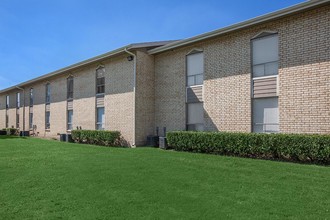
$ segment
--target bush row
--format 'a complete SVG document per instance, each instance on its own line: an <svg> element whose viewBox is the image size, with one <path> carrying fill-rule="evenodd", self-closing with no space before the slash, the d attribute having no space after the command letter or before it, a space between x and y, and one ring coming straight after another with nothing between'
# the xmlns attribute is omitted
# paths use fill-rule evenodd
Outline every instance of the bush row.
<svg viewBox="0 0 330 220"><path fill-rule="evenodd" d="M111 131L91 130L73 130L71 133L74 141L80 143L92 144L106 146L114 146L119 145L120 136L120 132L118 131Z"/></svg>
<svg viewBox="0 0 330 220"><path fill-rule="evenodd" d="M187 151L205 153L226 155L248 157L253 157L269 159L276 159L292 161L307 162L315 163L330 164L330 135L296 134L275 134L241 133L213 132L201 132L180 131L176 132L168 132L167 137L168 145L178 151Z"/></svg>
<svg viewBox="0 0 330 220"><path fill-rule="evenodd" d="M0 131L0 135L17 135L19 134L19 130L15 128L5 128Z"/></svg>

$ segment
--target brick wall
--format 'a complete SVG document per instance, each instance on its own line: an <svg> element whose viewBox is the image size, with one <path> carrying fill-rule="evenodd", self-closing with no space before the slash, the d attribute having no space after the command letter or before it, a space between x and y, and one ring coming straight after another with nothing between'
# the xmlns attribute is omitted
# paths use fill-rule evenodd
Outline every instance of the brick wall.
<svg viewBox="0 0 330 220"><path fill-rule="evenodd" d="M165 127L169 130L184 130L185 128L185 58L185 54L189 52L189 48L185 49L181 49L170 52L163 53L155 56L155 126L160 128L160 135L163 135L162 129Z"/></svg>
<svg viewBox="0 0 330 220"><path fill-rule="evenodd" d="M137 51L136 111L134 119L133 104L134 100L133 87L133 62L126 61L127 54L118 56L48 79L52 87L51 104L51 128L49 132L45 132L45 85L48 81L42 81L25 87L26 119L26 130L29 124L29 89L34 87L34 123L40 136L54 136L58 133L66 132L66 77L72 74L74 78L73 127L80 126L84 129L95 129L95 71L99 64L103 64L106 68L105 115L105 126L107 130L119 130L128 144L133 144L134 134L136 138L136 145L144 144L147 135L154 134L155 128L159 126L162 136L162 128L165 127L169 130L185 130L186 125L185 86L185 57L192 49L200 49L204 51L204 117L206 130L225 131L236 131L251 132L251 69L250 40L259 33L265 31L273 31L278 32L280 45L279 78L279 97L280 131L288 133L330 133L330 38L330 5L322 7L237 31L187 46L175 49L152 56L143 51ZM15 103L17 90L9 91L11 107L9 111L9 126L16 126L16 114ZM5 126L5 94L0 94L0 128ZM133 120L135 120L135 134L133 132ZM23 116L21 112L21 129Z"/></svg>
<svg viewBox="0 0 330 220"><path fill-rule="evenodd" d="M95 95L96 89L95 82L96 80L95 75L95 71L97 67L97 64L83 68L76 70L72 73L73 77L74 90L73 97L73 129L76 129L77 126L83 129L94 130L96 125L96 118Z"/></svg>
<svg viewBox="0 0 330 220"><path fill-rule="evenodd" d="M143 51L137 51L137 70L136 93L136 101L135 99L136 106L135 113L136 127L135 131L136 145L145 145L147 136L155 134L154 120L155 106L155 96L154 61L154 57L150 55Z"/></svg>
<svg viewBox="0 0 330 220"><path fill-rule="evenodd" d="M205 126L206 130L249 131L251 122L250 115L250 84L249 41L238 35L236 36L227 36L161 54L155 56L155 84L157 85L156 96L156 126L163 127L167 127L167 131L174 130L185 130L186 118L185 95L185 56L193 49L203 50L204 54L204 112Z"/></svg>
<svg viewBox="0 0 330 220"><path fill-rule="evenodd" d="M106 130L116 130L120 131L123 137L125 142L129 145L133 144L133 71L134 63L132 60L131 62L127 60L127 54L123 54L125 55L111 58L108 62L104 62L106 70L107 76L105 80L106 84L105 93L106 93L105 100L105 106Z"/></svg>
<svg viewBox="0 0 330 220"><path fill-rule="evenodd" d="M330 17L330 5L320 8L259 25L191 45L155 55L155 83L156 87L155 96L156 109L155 116L155 126L166 127L170 130L185 130L185 55L194 48L202 49L204 53L204 114L206 130L227 131L242 131L247 132L251 131L251 86L250 39L264 31L278 31L280 43L279 96L280 132L307 133L330 133L330 107L329 99L330 91L330 75L329 71L330 51L329 29Z"/></svg>
<svg viewBox="0 0 330 220"><path fill-rule="evenodd" d="M33 124L37 126L36 132L42 137L54 137L58 138L58 133L67 133L67 77L73 74L74 80L73 120L73 129L80 125L84 129L89 129L94 130L96 126L95 79L95 70L100 64L104 65L106 69L105 84L105 130L119 130L128 145L133 144L133 63L126 60L127 55L120 56L105 60L100 63L95 63L58 76L49 78L47 81L42 81L29 85L25 87L25 100L26 106L25 110L26 116L25 115L26 130L29 130L29 96L30 88L33 88L34 92L33 119ZM51 87L50 120L51 125L49 130L45 130L45 86L48 81ZM16 89L8 93L10 95L9 126L16 126ZM5 94L0 96L3 99L0 112L3 116L0 120L0 126L5 127ZM21 129L23 129L23 113L21 113ZM20 111L23 112L23 107Z"/></svg>
<svg viewBox="0 0 330 220"><path fill-rule="evenodd" d="M279 109L280 111L280 131L288 133L330 133L330 37L330 5L321 8L285 19L281 23L281 32L280 36L281 42L280 48L281 54L281 68L279 73L280 81Z"/></svg>

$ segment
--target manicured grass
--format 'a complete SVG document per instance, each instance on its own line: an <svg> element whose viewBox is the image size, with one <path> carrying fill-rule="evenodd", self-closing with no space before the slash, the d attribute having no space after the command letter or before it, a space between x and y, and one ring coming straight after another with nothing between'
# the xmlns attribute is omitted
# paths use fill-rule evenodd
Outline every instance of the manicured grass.
<svg viewBox="0 0 330 220"><path fill-rule="evenodd" d="M150 148L129 149L100 147L65 143L29 138L24 139L4 137L0 137L0 219L7 219L330 219L330 167L318 166L249 159L166 151Z"/></svg>

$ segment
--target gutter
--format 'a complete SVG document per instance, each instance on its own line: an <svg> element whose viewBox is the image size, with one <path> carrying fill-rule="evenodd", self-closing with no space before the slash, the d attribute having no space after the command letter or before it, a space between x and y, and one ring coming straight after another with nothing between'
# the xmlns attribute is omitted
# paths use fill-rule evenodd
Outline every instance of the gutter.
<svg viewBox="0 0 330 220"><path fill-rule="evenodd" d="M129 49L125 48L124 51L132 56L133 56L134 65L133 70L133 140L132 147L135 148L136 146L136 136L135 132L136 128L136 118L135 120L136 112L136 70L137 62L136 55L128 50Z"/></svg>
<svg viewBox="0 0 330 220"><path fill-rule="evenodd" d="M286 8L270 13L250 19L249 20L234 24L230 26L213 31L209 32L193 37L183 40L172 43L153 49L149 50L149 54L155 54L169 50L184 46L214 37L245 28L273 20L286 16L316 7L330 3L330 0L311 0Z"/></svg>

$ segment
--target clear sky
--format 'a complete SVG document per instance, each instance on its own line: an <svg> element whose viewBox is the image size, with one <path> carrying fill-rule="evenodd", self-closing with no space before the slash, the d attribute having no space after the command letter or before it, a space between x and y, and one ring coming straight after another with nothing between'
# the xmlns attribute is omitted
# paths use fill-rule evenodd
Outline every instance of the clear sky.
<svg viewBox="0 0 330 220"><path fill-rule="evenodd" d="M280 9L305 1L303 0L188 0L72 0L0 0L0 90L67 66L101 54L123 46L132 43L166 40L182 39L187 38L220 28Z"/></svg>

